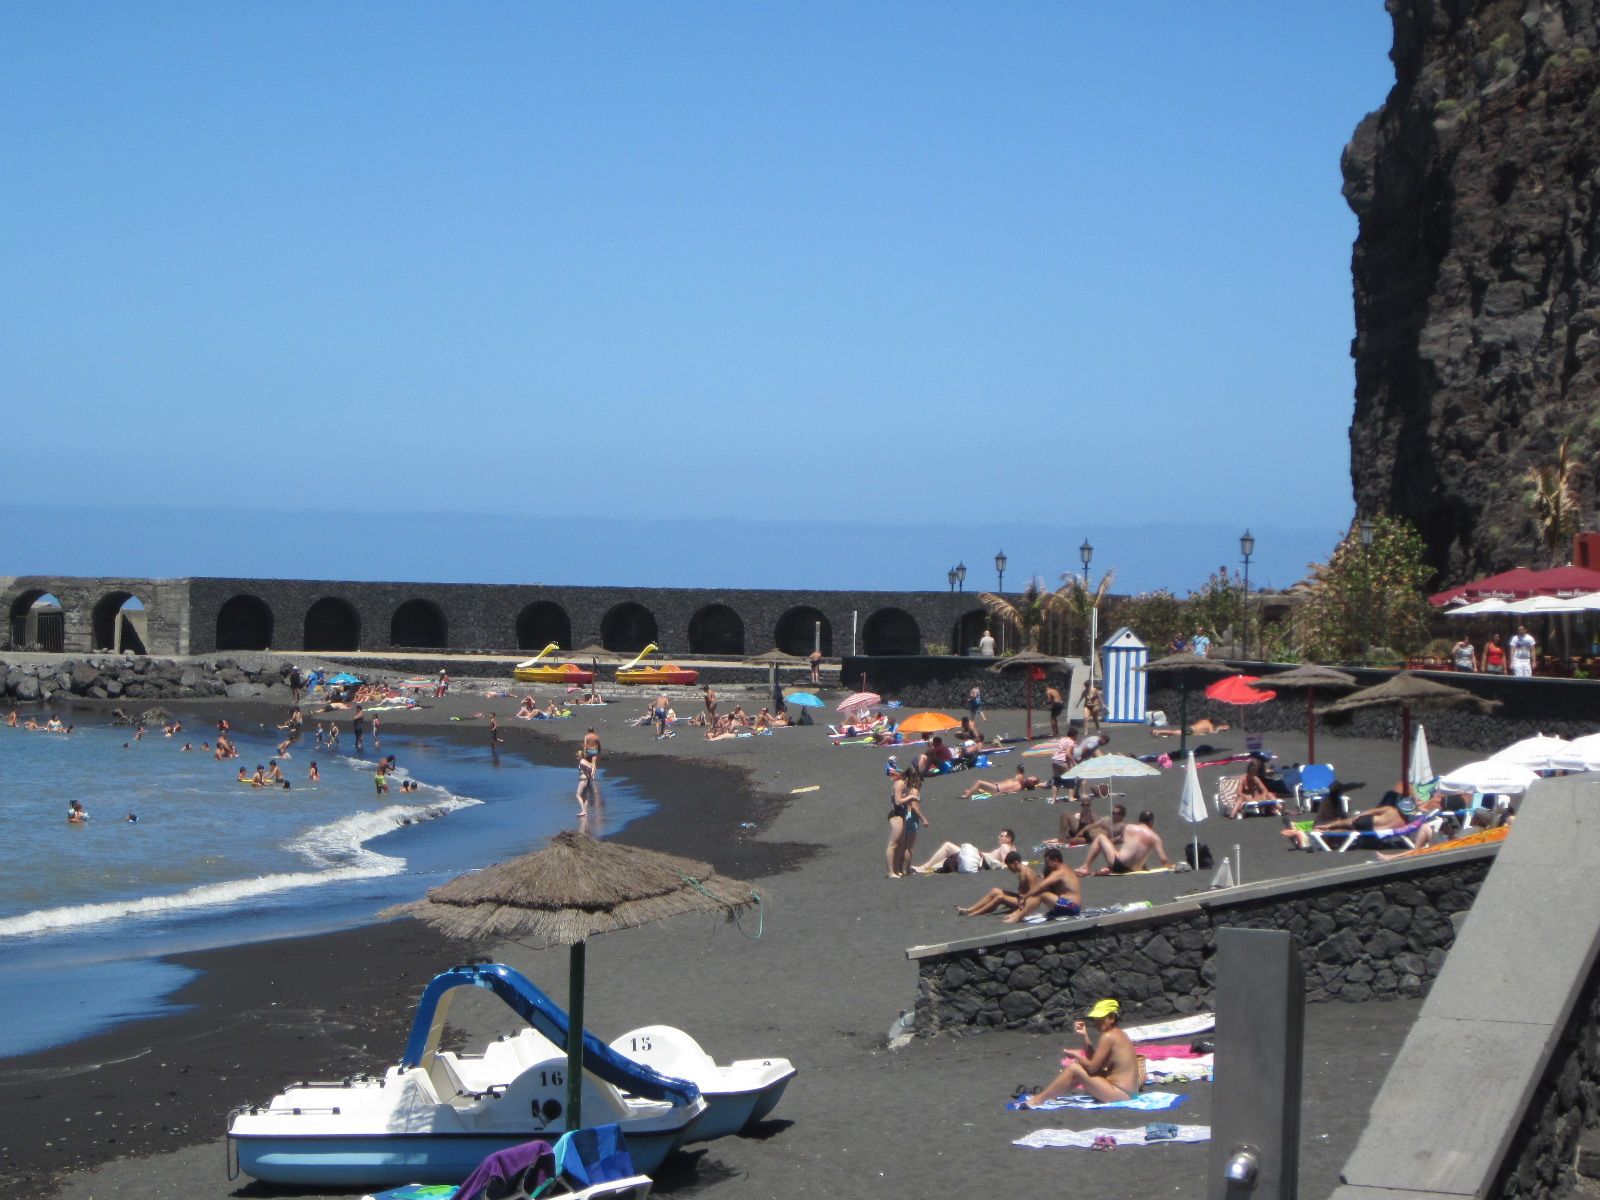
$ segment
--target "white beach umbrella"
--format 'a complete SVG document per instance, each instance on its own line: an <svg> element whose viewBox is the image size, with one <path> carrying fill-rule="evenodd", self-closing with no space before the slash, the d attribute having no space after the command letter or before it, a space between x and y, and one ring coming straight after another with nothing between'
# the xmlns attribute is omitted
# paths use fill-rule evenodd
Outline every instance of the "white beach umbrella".
<svg viewBox="0 0 1600 1200"><path fill-rule="evenodd" d="M1061 775L1067 779L1101 779L1157 776L1161 773L1158 768L1126 755L1114 754L1103 754L1085 760Z"/></svg>
<svg viewBox="0 0 1600 1200"><path fill-rule="evenodd" d="M1198 870L1199 862L1198 824L1207 819L1208 813L1199 779L1193 751L1188 751L1187 756L1185 779L1180 799L1179 815L1182 820L1196 826L1193 842L1193 863Z"/></svg>
<svg viewBox="0 0 1600 1200"><path fill-rule="evenodd" d="M1425 734L1425 727L1419 723L1416 729L1409 769L1408 782L1411 786L1412 794L1415 795L1418 788L1427 784L1435 778Z"/></svg>
<svg viewBox="0 0 1600 1200"><path fill-rule="evenodd" d="M1490 761L1517 765L1536 771L1557 769L1553 760L1569 748L1570 743L1558 737L1538 734L1532 737L1524 739L1490 756Z"/></svg>
<svg viewBox="0 0 1600 1200"><path fill-rule="evenodd" d="M1465 765L1440 778L1437 788L1439 792L1523 794L1539 778L1533 770L1518 764L1490 759Z"/></svg>
<svg viewBox="0 0 1600 1200"><path fill-rule="evenodd" d="M1566 748L1552 757L1551 762L1556 769L1570 771L1589 771L1600 770L1600 733L1578 737L1567 743Z"/></svg>
<svg viewBox="0 0 1600 1200"><path fill-rule="evenodd" d="M1573 599L1542 595L1536 595L1507 604L1503 611L1508 613L1521 614L1572 613L1587 611L1586 606Z"/></svg>
<svg viewBox="0 0 1600 1200"><path fill-rule="evenodd" d="M1581 594L1571 598L1573 604L1581 606L1582 611L1593 611L1600 610L1600 590Z"/></svg>

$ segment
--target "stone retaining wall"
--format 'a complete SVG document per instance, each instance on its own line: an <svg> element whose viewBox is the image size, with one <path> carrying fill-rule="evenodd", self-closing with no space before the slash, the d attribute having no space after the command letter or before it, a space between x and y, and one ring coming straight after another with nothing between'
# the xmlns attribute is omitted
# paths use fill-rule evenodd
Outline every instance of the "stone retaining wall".
<svg viewBox="0 0 1600 1200"><path fill-rule="evenodd" d="M290 664L259 658L234 658L182 661L127 655L0 662L0 698L15 701L46 703L74 698L102 700L130 700L220 697L290 702L292 694L286 681Z"/></svg>
<svg viewBox="0 0 1600 1200"><path fill-rule="evenodd" d="M920 970L914 1029L918 1036L976 1033L993 1029L1064 1030L1095 1000L1107 994L1121 999L1129 1022L1207 1010L1212 1000L1214 931L1219 926L1286 930L1293 935L1306 965L1307 999L1360 1002L1422 995L1437 975L1456 934L1457 922L1470 908L1498 848L1491 845L1389 864L1375 863L1218 892L1134 913L998 931L992 937L908 950Z"/></svg>

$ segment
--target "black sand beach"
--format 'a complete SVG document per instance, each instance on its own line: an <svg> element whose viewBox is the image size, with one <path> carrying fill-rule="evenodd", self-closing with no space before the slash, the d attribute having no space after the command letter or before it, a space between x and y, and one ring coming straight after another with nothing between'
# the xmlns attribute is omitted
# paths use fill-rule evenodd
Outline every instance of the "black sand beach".
<svg viewBox="0 0 1600 1200"><path fill-rule="evenodd" d="M588 1027L606 1036L652 1021L685 1027L718 1059L786 1055L802 1072L759 1136L722 1140L678 1154L657 1177L662 1193L765 1197L815 1194L913 1196L954 1189L991 1189L1014 1172L1044 1171L1104 1196L1203 1195L1205 1145L1131 1148L1113 1155L1014 1149L1010 1140L1035 1127L1143 1126L1143 1113L1010 1114L1001 1107L1017 1085L1047 1082L1060 1051L1061 1035L991 1034L886 1048L890 1024L915 1001L916 974L903 949L980 931L951 910L988 886L982 875L885 879L883 751L829 745L820 727L779 731L774 737L707 743L692 728L665 742L624 724L649 698L625 696L627 702L534 727L502 719L508 750L564 765L590 720L606 739L605 777L633 777L662 807L620 840L709 860L722 872L757 883L768 898L761 914L737 928L696 918L599 937L589 947ZM398 1055L420 987L441 967L482 954L516 965L559 1001L565 996L565 951L448 944L409 920L332 935L221 950L185 959L204 973L178 997L188 1009L42 1054L0 1061L0 1103L9 1119L0 1140L0 1176L35 1194L118 1197L273 1195L281 1190L225 1176L221 1132L231 1106L265 1099L289 1081L379 1069ZM1330 1192L1416 1004L1316 1005L1308 1019L1304 1183L1308 1197ZM1053 831L1059 810L1032 799L960 800L963 777L931 781L923 854L946 838L990 845L1000 824L1014 826L1025 849ZM1199 831L1219 857L1240 843L1248 879L1326 867L1325 857L1284 852L1275 821L1209 822ZM417 713L384 715L384 725L453 737L484 738L483 722L448 719L515 705L459 695ZM1375 801L1398 768L1395 747L1327 739L1326 754ZM1148 804L1174 855L1188 831L1175 820L1180 776L1118 783L1133 811ZM1208 882L1191 873L1087 882L1088 903L1169 898ZM488 997L469 996L451 1015L468 1044L515 1022ZM1209 1087L1192 1084L1172 1120L1207 1122ZM989 729L1021 731L1021 713L992 713ZM1298 757L1304 742L1290 736L1274 746L1286 760ZM1152 740L1137 728L1119 736L1141 753ZM1466 759L1436 748L1436 766ZM1003 776L1018 758L996 758Z"/></svg>

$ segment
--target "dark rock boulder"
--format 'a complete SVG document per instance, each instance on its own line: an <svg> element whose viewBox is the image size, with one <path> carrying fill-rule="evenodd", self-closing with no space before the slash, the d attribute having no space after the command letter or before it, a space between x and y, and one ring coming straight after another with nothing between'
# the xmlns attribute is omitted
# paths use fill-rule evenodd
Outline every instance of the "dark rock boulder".
<svg viewBox="0 0 1600 1200"><path fill-rule="evenodd" d="M1575 463L1591 463L1600 447L1600 422L1593 417L1600 369L1600 0L1531 4L1521 0L1392 0L1396 83L1380 110L1362 120L1343 155L1344 193L1360 222L1354 254L1356 397L1350 437L1352 477L1359 510L1400 514L1417 524L1442 585L1515 565L1543 565L1524 476L1529 466L1551 464L1564 437ZM1577 482L1580 512L1595 508L1596 472L1580 471Z"/></svg>

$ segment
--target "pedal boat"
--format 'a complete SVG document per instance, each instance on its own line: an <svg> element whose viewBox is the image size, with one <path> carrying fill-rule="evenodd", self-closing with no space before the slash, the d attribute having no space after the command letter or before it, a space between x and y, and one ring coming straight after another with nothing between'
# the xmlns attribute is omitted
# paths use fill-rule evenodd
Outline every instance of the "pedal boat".
<svg viewBox="0 0 1600 1200"><path fill-rule="evenodd" d="M378 1077L359 1075L335 1083L295 1083L266 1104L235 1109L227 1132L242 1171L268 1183L320 1187L372 1187L410 1183L459 1183L490 1153L536 1139L553 1141L566 1131L566 1014L524 977L507 966L492 964L455 968L437 976L423 993L403 1059ZM584 1125L619 1123L637 1172L649 1176L689 1137L708 1106L692 1081L670 1078L616 1052L585 1031L581 1105ZM491 990L530 1025L525 1031L489 1043L480 1054L459 1054L438 1049L452 992L463 985Z"/></svg>
<svg viewBox="0 0 1600 1200"><path fill-rule="evenodd" d="M514 669L513 676L516 681L526 683L547 683L576 685L591 684L595 678L594 672L572 663L564 663L547 660L545 656L559 649L558 643L551 642L532 658L519 663Z"/></svg>
<svg viewBox="0 0 1600 1200"><path fill-rule="evenodd" d="M719 1067L692 1036L672 1026L652 1025L635 1029L613 1040L610 1048L662 1074L695 1082L708 1108L691 1131L689 1141L706 1141L750 1131L773 1111L797 1070L787 1058L741 1059Z"/></svg>
<svg viewBox="0 0 1600 1200"><path fill-rule="evenodd" d="M616 683L626 686L649 685L692 685L698 681L698 673L695 669L684 668L672 663L643 665L641 660L660 649L655 643L650 643L629 663L617 669Z"/></svg>

